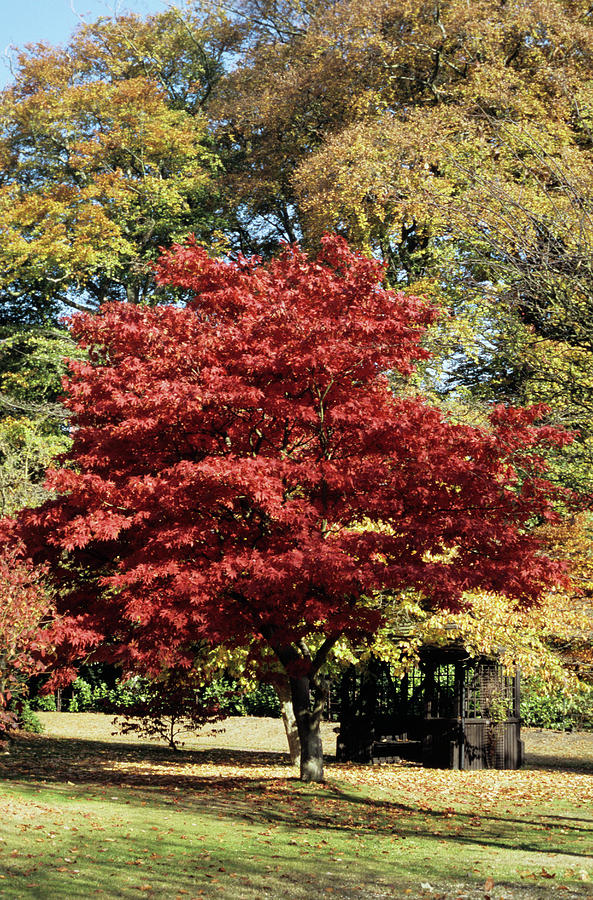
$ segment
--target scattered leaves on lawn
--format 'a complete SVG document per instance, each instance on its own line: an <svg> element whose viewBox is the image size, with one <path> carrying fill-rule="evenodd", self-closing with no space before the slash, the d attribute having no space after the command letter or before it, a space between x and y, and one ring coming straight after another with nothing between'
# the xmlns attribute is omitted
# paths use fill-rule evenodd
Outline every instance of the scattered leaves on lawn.
<svg viewBox="0 0 593 900"><path fill-rule="evenodd" d="M4 833L17 836L4 853L14 861L15 872L5 869L9 879L41 878L21 847L51 854L50 868L71 885L78 884L91 857L105 867L119 853L118 867L138 895L162 897L163 872L181 873L192 859L191 873L199 872L206 897L263 897L262 884L302 869L303 897L331 895L366 900L390 896L480 900L537 900L553 893L567 898L588 897L588 855L591 847L593 780L584 768L593 758L593 734L579 741L581 765L507 771L457 772L391 765L378 767L328 762L326 785L301 785L281 750L285 736L267 737L269 751L247 748L245 719L227 723L228 733L223 741L220 734L177 754L151 744L112 739L108 716L90 716L94 740L79 738L88 732L79 716L62 715L57 721L61 729L69 726L75 739L63 734L23 737L3 762L8 789L2 799ZM372 880L342 894L339 879L360 876L365 866L373 868ZM381 885L379 874L408 871L414 887ZM452 871L463 865L463 885L444 884L441 865ZM189 883L181 880L171 888L171 900L182 900ZM513 855L512 890L502 872L507 854ZM143 837L127 816L131 809L139 822L146 815ZM229 840L241 845L240 866L228 848ZM324 883L305 881L317 865ZM248 727L265 731L268 722L252 720ZM250 886L246 870L265 880ZM203 889L192 883L189 895L197 898ZM223 747L223 743L244 743L243 748ZM83 834L92 834L92 848Z"/></svg>

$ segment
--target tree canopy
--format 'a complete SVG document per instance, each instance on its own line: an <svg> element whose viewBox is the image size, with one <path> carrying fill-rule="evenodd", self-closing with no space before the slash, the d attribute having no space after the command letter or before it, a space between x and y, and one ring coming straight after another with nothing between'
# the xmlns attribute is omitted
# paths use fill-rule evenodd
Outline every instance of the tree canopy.
<svg viewBox="0 0 593 900"><path fill-rule="evenodd" d="M308 243L328 230L341 229L351 240L380 249L396 274L403 269L412 280L438 248L434 243L460 224L460 208L454 223L442 203L453 198L480 200L480 185L492 176L514 196L519 192L545 197L537 178L525 179L517 160L537 157L537 150L526 146L521 134L526 130L547 150L572 160L574 168L588 167L588 80L591 76L593 36L587 4L568 0L500 3L486 0L470 6L460 1L413 0L396 5L380 0L276 4L262 0L234 3L236 13L252 17L239 64L222 83L216 97L229 141L229 176L233 191L254 217L259 215L288 240L300 232ZM501 125L507 129L508 140L500 140Z"/></svg>
<svg viewBox="0 0 593 900"><path fill-rule="evenodd" d="M35 44L18 55L13 84L0 93L0 257L3 262L0 290L2 305L0 322L43 323L66 308L122 298L135 302L149 298L154 287L149 262L156 258L159 246L184 237L191 230L211 240L218 223L214 176L219 168L218 157L210 139L203 106L222 68L220 59L233 31L219 18L204 25L204 16L172 10L143 20L133 15L102 20L80 27L64 49Z"/></svg>
<svg viewBox="0 0 593 900"><path fill-rule="evenodd" d="M341 457L331 441L340 431L372 456L362 423L362 383L344 368L329 392L331 413L297 377L306 350L286 325L315 334L329 361L345 308L314 330L319 314L300 280L317 265L295 251L268 265L210 263L198 245L277 257L279 237L317 253L325 231L337 232L371 259L384 261L387 284L410 292L388 308L411 328L408 346L384 330L374 366L388 373L391 396L374 380L367 411L378 454L410 455L400 487L426 534L416 548L402 532L407 582L433 603L453 604L469 588L496 589L504 580L510 595L537 594L541 560L523 526L548 510L529 447L550 462L556 483L591 489L591 131L592 19L582 0L410 1L395 5L384 0L235 0L223 4L195 2L151 17L116 16L79 27L65 48L31 45L15 57L14 81L0 96L0 512L43 502L42 472L52 456L70 446L65 415L72 414L74 446L65 474L50 481L64 530L57 543L86 586L71 608L92 595L124 598L140 587L106 587L101 579L122 578L140 545L101 532L109 506L94 477L117 485L122 534L135 514L123 487L151 474L162 491L182 490L185 475L174 467L213 457L237 462L230 432L193 451L189 427L204 433L206 410L219 422L232 408L244 466L254 466L242 511L231 502L228 529L257 521L265 545L277 511L256 507L253 493L285 403L288 444L274 436L282 464L295 472L324 433L329 468ZM506 480L505 502L526 503L506 537L486 538L503 524L477 502L475 555L463 556L464 490L450 489L446 500L458 499L450 535L439 516L441 492L467 468L476 478L479 459L487 496ZM163 601L150 620L163 642L143 645L145 633L120 599L105 608L122 615L117 651L148 667L165 646L167 579L138 565ZM322 550L337 548L340 527L352 542L395 541L391 523L363 503L349 521L329 508ZM547 404L547 422L568 425L578 438L569 446L530 424L529 414L503 412L495 404ZM341 630L303 615L314 693L316 653ZM343 599L374 621L382 602L369 574ZM266 318L255 297L279 297L272 278L287 289L286 324ZM310 502L320 482L288 475L285 504ZM364 263L330 241L319 264L327 275L342 252L346 274ZM57 404L64 356L78 358L66 412ZM102 304L99 319L82 318L73 326L78 348L58 323L72 308L94 311ZM371 469L353 456L348 485L361 485ZM178 247L154 269L160 247L184 241L191 231L197 243ZM191 343L207 336L219 371ZM178 638L188 665L193 652L186 622ZM188 524L160 511L171 536ZM415 399L418 386L443 408L441 413ZM210 405L183 404L207 386ZM71 464L93 478L82 493ZM230 300L207 311L206 297L216 292ZM372 430L382 415L394 445ZM306 660L294 630L288 654ZM147 527L155 522L145 495L140 500ZM213 339L207 327L213 314L224 330ZM304 559L318 553L303 530ZM453 544L459 556L459 584L449 557ZM146 437L147 469L134 457ZM511 557L525 549L525 561L510 573ZM447 454L460 462L449 475L442 466ZM335 418L331 435L318 419L327 414ZM542 492L542 509L521 491ZM290 374L304 393L282 388ZM167 305L197 296L185 309ZM97 618L86 637L102 634ZM252 624L260 644L271 639ZM193 510L189 496L182 495L182 510ZM433 520L421 504L436 503ZM165 394L176 417L167 420ZM211 605L222 602L211 585ZM134 534L147 536L134 518Z"/></svg>
<svg viewBox="0 0 593 900"><path fill-rule="evenodd" d="M57 406L64 359L75 351L59 320L75 308L94 309L104 300L158 301L152 268L160 246L185 237L190 230L214 244L222 219L217 180L221 167L203 109L222 71L222 56L237 30L221 15L206 16L186 9L183 15L175 9L145 19L131 15L104 18L79 28L65 47L30 45L14 59L13 83L0 92L0 438L0 507L5 514L44 499L43 472L53 456L69 445L63 411Z"/></svg>
<svg viewBox="0 0 593 900"><path fill-rule="evenodd" d="M318 725L322 694L319 672L340 635L372 633L381 621L382 593L414 588L433 606L459 607L472 587L504 592L510 602L531 603L562 568L544 554L529 525L535 517L553 518L554 488L544 479L543 449L569 439L551 428L535 426L538 411L493 410L489 429L451 424L439 410L418 398L393 396L386 371L406 373L425 356L419 341L436 313L426 302L382 287L382 265L350 251L342 238L326 238L317 260L292 247L267 264L241 257L236 263L214 260L195 244L174 247L159 261L158 282L178 286L194 295L188 306L140 307L124 303L106 304L98 315L75 317L72 334L88 352L88 360L72 363L66 403L73 417L73 447L63 467L49 477L55 498L21 516L18 527L35 559L48 561L61 591L59 632L76 654L95 645L125 665L155 672L170 665L191 667L200 642L239 645L256 641L274 653L289 676L302 746L302 777L322 778Z"/></svg>
<svg viewBox="0 0 593 900"><path fill-rule="evenodd" d="M64 49L35 44L15 58L13 83L0 95L0 261L0 321L13 331L46 325L74 305L93 307L103 300L166 301L171 286L156 288L151 268L160 247L193 233L208 245L273 255L280 237L315 249L323 232L334 231L386 262L391 285L403 284L446 310L425 339L434 353L422 387L475 406L485 402L548 402L553 420L574 426L581 438L574 446L572 461L558 465L558 477L585 488L589 480L587 355L566 354L563 345L587 317L588 199L591 185L590 92L593 41L588 5L572 0L493 2L414 0L397 6L380 0L326 2L237 0L222 4L193 2L154 16L117 16L81 26ZM548 384L524 376L528 367L551 372L555 355L567 360L566 372Z"/></svg>

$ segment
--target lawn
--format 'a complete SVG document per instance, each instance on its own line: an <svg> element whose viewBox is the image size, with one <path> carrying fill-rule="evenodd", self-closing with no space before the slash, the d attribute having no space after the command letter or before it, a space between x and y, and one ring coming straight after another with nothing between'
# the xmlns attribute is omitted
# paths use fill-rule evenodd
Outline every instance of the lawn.
<svg viewBox="0 0 593 900"><path fill-rule="evenodd" d="M431 898L435 900L523 898L593 898L593 735L527 734L528 768L519 772L447 772L404 766L369 767L328 764L325 786L301 786L286 760L280 723L263 719L228 720L225 731L199 738L177 755L161 746L111 735L110 717L91 714L43 714L47 733L19 739L9 756L0 756L0 898L180 898L215 897L224 900L255 900L259 898ZM326 744L331 751L331 727L326 728Z"/></svg>

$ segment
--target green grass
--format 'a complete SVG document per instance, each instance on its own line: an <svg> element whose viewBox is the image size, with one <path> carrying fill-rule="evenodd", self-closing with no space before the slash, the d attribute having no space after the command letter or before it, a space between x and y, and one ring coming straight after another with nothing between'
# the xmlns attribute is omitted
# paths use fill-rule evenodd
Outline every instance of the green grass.
<svg viewBox="0 0 593 900"><path fill-rule="evenodd" d="M326 786L300 785L279 755L215 750L172 754L154 746L45 737L21 741L4 763L0 795L0 898L158 898L215 897L227 900L266 898L452 898L593 898L593 815L591 775L575 772L459 773L399 768L329 767Z"/></svg>

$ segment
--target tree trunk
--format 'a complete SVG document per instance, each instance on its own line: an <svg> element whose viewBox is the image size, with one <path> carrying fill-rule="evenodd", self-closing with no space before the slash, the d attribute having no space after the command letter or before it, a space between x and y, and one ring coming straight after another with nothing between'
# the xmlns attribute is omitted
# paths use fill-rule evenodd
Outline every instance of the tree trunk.
<svg viewBox="0 0 593 900"><path fill-rule="evenodd" d="M300 779L305 782L323 782L324 778L323 765L323 752L320 731L321 714L323 707L323 692L320 684L316 678L302 677L290 677L290 683L293 708L296 719L301 750L300 763Z"/></svg>
<svg viewBox="0 0 593 900"><path fill-rule="evenodd" d="M261 634L270 644L288 675L293 708L300 744L300 779L305 782L324 782L323 753L320 727L324 704L324 684L320 672L336 642L340 638L340 633L333 633L327 636L313 655L303 638L294 645L283 645L274 641L274 633L265 625ZM290 673L305 669L309 674L297 675Z"/></svg>
<svg viewBox="0 0 593 900"><path fill-rule="evenodd" d="M286 734L291 762L292 766L299 766L301 749L298 729L293 707L292 699L290 687L287 681L277 685L276 690L281 706L281 714Z"/></svg>

